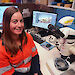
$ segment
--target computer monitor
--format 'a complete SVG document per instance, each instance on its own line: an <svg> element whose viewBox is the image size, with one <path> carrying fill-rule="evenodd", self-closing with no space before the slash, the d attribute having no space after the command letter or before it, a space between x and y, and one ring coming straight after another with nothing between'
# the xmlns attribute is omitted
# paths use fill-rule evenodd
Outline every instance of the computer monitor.
<svg viewBox="0 0 75 75"><path fill-rule="evenodd" d="M53 13L44 12L40 11L33 11L33 21L32 26L39 27L46 29L48 29L48 25L51 24L54 26L55 26L56 22L57 14Z"/></svg>
<svg viewBox="0 0 75 75"><path fill-rule="evenodd" d="M3 14L6 8L10 7L11 6L16 6L14 7L18 8L18 6L13 4L0 4L0 29L2 29L3 25L2 24L3 18Z"/></svg>

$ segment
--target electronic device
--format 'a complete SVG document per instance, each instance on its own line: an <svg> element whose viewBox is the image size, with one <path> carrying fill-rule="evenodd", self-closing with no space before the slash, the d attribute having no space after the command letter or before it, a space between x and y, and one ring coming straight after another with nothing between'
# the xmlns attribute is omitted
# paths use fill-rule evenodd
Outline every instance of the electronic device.
<svg viewBox="0 0 75 75"><path fill-rule="evenodd" d="M44 12L40 11L33 11L33 21L32 26L38 27L46 29L48 29L48 25L51 24L54 26L55 26L56 22L57 14L53 13Z"/></svg>
<svg viewBox="0 0 75 75"><path fill-rule="evenodd" d="M1 2L0 7L0 29L2 29L3 25L2 26L3 14L5 10L5 9L11 6L13 6L17 8L18 8L18 5L16 4L7 3L3 3L3 5Z"/></svg>
<svg viewBox="0 0 75 75"><path fill-rule="evenodd" d="M37 35L32 33L30 33L32 36L34 41L35 41L40 44L44 42L46 40L43 40L40 36L39 37L37 33Z"/></svg>
<svg viewBox="0 0 75 75"><path fill-rule="evenodd" d="M52 35L56 37L57 39L61 37L63 38L65 35L57 28L51 24L48 25L49 31L51 31Z"/></svg>
<svg viewBox="0 0 75 75"><path fill-rule="evenodd" d="M49 51L50 50L54 48L55 46L45 41L46 42L41 43L40 45L44 48Z"/></svg>
<svg viewBox="0 0 75 75"><path fill-rule="evenodd" d="M65 60L61 58L56 58L54 64L57 69L61 71L64 71L68 69L69 67L69 65L66 60Z"/></svg>

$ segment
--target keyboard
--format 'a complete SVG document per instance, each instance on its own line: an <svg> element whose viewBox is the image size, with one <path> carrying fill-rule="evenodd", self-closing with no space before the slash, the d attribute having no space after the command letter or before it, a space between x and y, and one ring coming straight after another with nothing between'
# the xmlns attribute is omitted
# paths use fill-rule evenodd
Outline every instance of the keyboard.
<svg viewBox="0 0 75 75"><path fill-rule="evenodd" d="M30 33L32 36L34 41L35 41L40 44L44 42L44 41L40 36L39 37L37 33L37 35L32 33Z"/></svg>

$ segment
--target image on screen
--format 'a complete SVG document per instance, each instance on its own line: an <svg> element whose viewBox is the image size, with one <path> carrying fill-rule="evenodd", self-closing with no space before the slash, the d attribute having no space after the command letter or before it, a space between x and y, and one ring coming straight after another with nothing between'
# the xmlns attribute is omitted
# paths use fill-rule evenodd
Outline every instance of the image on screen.
<svg viewBox="0 0 75 75"><path fill-rule="evenodd" d="M0 27L2 27L2 26L3 14L6 8L11 7L9 6L0 6ZM14 6L17 8L18 8L18 6Z"/></svg>
<svg viewBox="0 0 75 75"><path fill-rule="evenodd" d="M48 29L48 25L51 24L55 26L56 22L57 14L53 13L44 12L38 11L33 11L33 22L32 26L35 26L43 28Z"/></svg>

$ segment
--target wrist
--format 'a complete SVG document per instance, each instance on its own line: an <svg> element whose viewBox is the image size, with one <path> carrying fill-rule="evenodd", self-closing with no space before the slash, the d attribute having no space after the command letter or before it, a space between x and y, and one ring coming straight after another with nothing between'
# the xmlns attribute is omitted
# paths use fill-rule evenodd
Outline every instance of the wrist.
<svg viewBox="0 0 75 75"><path fill-rule="evenodd" d="M34 73L34 75L38 75L38 73Z"/></svg>

